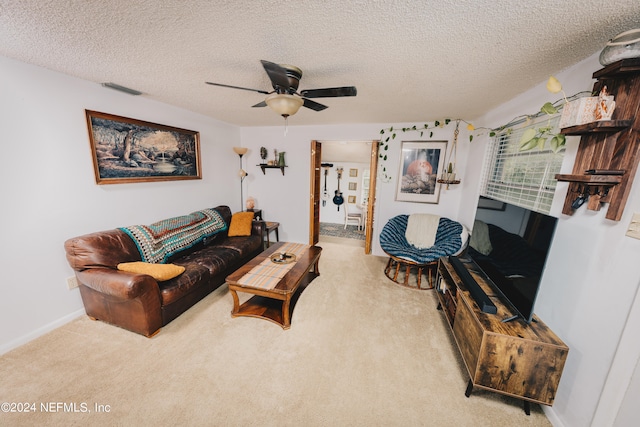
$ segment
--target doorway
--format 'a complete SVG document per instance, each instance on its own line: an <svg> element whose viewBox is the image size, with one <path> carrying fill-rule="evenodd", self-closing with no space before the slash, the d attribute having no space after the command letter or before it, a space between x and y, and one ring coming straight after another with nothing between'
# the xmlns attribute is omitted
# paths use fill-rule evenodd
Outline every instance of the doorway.
<svg viewBox="0 0 640 427"><path fill-rule="evenodd" d="M361 233L364 237L364 247L366 255L371 253L371 247L376 195L376 182L379 141L319 141L313 140L311 144L310 236L310 244L315 244L319 242L321 224L320 217L322 212L332 224L328 224L339 237L343 234L348 234L357 228L357 222L352 220L346 221L346 213L361 213ZM327 180L332 183L327 186Z"/></svg>

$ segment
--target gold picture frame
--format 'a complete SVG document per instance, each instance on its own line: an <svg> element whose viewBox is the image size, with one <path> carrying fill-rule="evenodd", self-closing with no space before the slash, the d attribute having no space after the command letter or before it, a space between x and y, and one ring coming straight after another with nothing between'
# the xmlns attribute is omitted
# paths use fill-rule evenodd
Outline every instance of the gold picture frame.
<svg viewBox="0 0 640 427"><path fill-rule="evenodd" d="M351 168L349 171L349 177L357 177L358 173L358 169L356 168Z"/></svg>
<svg viewBox="0 0 640 427"><path fill-rule="evenodd" d="M349 182L348 189L351 191L356 191L357 189L357 183L355 182Z"/></svg>
<svg viewBox="0 0 640 427"><path fill-rule="evenodd" d="M95 178L97 185L144 182L201 179L201 165L199 132L89 110L85 110L94 169Z"/></svg>

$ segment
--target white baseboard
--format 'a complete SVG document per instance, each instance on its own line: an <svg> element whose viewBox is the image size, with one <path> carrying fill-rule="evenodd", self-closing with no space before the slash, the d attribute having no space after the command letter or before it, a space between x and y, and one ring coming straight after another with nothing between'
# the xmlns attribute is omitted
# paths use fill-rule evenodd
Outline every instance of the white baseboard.
<svg viewBox="0 0 640 427"><path fill-rule="evenodd" d="M546 405L539 405L541 406L543 411L548 419L554 427L564 427L564 423L559 419L556 413L553 409L553 408Z"/></svg>
<svg viewBox="0 0 640 427"><path fill-rule="evenodd" d="M41 336L81 316L85 315L85 310L82 308L33 331L23 336L1 346L0 347L0 356Z"/></svg>

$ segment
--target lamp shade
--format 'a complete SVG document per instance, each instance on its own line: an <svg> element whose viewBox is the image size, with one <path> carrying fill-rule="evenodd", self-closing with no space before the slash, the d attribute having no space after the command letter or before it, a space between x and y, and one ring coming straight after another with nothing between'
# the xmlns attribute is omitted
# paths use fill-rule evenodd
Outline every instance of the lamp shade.
<svg viewBox="0 0 640 427"><path fill-rule="evenodd" d="M297 96L286 94L272 94L267 96L265 100L266 104L272 109L279 114L286 117L296 114L299 109L303 104L303 99Z"/></svg>
<svg viewBox="0 0 640 427"><path fill-rule="evenodd" d="M248 149L249 148L243 147L233 147L234 152L239 155L241 156L247 153Z"/></svg>

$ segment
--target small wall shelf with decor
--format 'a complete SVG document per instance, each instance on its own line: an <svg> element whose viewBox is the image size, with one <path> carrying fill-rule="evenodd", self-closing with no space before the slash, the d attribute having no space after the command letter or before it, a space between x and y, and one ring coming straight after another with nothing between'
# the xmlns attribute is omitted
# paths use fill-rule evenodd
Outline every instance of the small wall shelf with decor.
<svg viewBox="0 0 640 427"><path fill-rule="evenodd" d="M280 169L282 173L283 177L285 174L285 169L287 166L272 165L264 164L261 164L256 166L259 166L262 170L263 174L267 175L266 174L266 169Z"/></svg>
<svg viewBox="0 0 640 427"><path fill-rule="evenodd" d="M581 137L572 174L556 174L556 180L570 182L562 212L569 216L587 200L587 210L599 211L603 203L609 204L605 218L616 221L620 221L635 176L640 156L640 58L620 60L597 71L592 76L597 79L592 92L597 93L606 87L606 91L615 98L616 106L611 120L600 121L564 128L561 132L566 135L577 135Z"/></svg>

